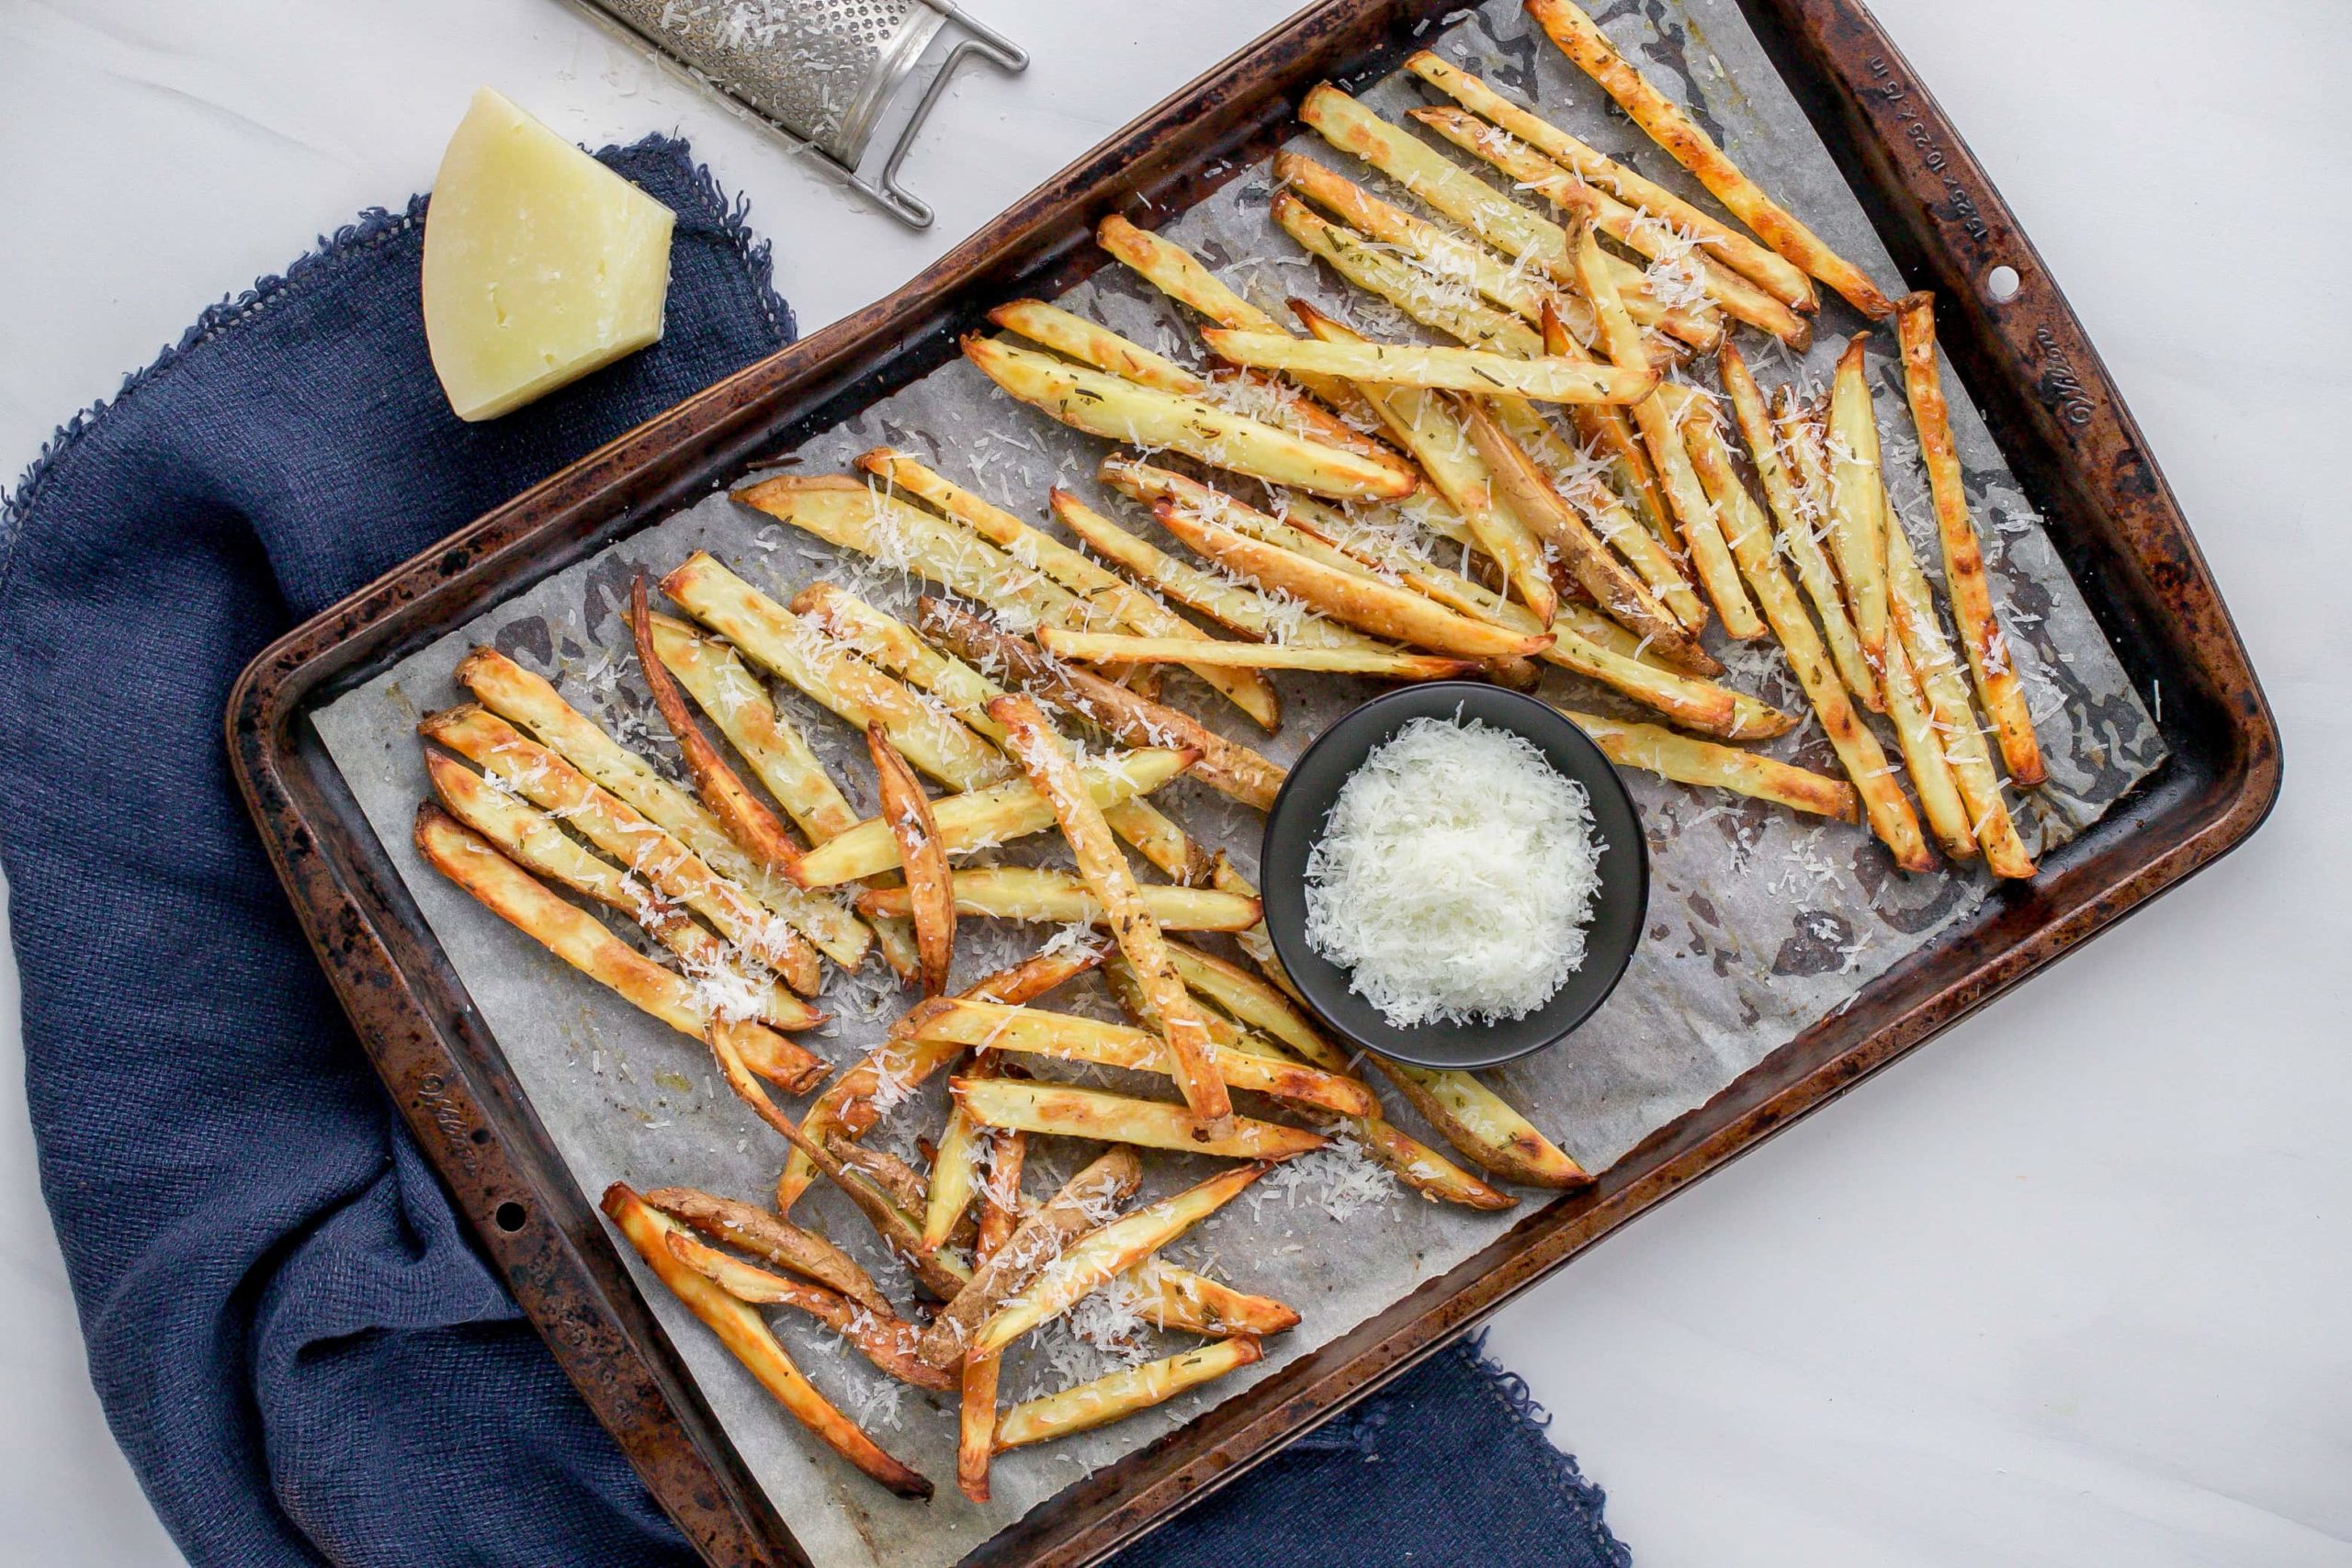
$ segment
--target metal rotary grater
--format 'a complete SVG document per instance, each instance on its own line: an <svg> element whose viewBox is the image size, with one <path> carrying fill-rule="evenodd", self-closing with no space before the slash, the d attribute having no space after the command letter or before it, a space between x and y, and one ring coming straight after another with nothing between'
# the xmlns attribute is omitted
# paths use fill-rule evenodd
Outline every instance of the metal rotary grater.
<svg viewBox="0 0 2352 1568"><path fill-rule="evenodd" d="M933 209L898 184L899 171L912 141L962 57L975 53L1015 73L1026 67L1025 52L944 0L578 0L585 6L739 107L912 227L929 227ZM878 185L862 173L871 144L893 100L950 27L959 32L883 161Z"/></svg>

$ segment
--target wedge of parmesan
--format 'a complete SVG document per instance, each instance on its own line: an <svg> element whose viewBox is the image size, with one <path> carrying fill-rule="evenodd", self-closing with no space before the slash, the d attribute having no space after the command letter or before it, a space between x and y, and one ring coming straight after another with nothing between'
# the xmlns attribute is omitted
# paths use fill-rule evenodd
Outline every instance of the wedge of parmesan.
<svg viewBox="0 0 2352 1568"><path fill-rule="evenodd" d="M423 310L431 360L456 414L468 422L493 419L661 339L674 215L666 208L488 88L481 88L450 141L435 180L426 221L422 266Z"/></svg>

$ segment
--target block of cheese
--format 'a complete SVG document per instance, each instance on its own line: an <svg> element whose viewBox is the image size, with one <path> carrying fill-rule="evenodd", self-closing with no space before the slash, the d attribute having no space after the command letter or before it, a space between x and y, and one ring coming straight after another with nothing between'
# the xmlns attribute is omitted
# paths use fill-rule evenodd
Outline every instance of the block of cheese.
<svg viewBox="0 0 2352 1568"><path fill-rule="evenodd" d="M423 309L431 360L456 414L466 421L494 419L662 337L673 214L663 206L488 88L482 88L447 145L428 206L422 265Z"/></svg>

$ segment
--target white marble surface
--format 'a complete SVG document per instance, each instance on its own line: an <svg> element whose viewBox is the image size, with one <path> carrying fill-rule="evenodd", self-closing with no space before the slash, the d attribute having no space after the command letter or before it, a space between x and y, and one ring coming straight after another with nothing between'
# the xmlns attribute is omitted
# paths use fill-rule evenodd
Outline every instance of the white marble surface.
<svg viewBox="0 0 2352 1568"><path fill-rule="evenodd" d="M2352 773L2340 671L2352 667L2352 625L2336 596L2352 566L2333 464L2352 407L2342 285L2352 197L2328 91L2352 65L2352 11L2333 0L2249 0L2222 11L2180 0L1880 0L1879 12L1973 143L2091 327L2199 531L2285 724L2292 773L2275 819L2241 852L1971 1022L1634 1227L1501 1314L1492 1345L1558 1415L1555 1431L1611 1494L1611 1518L1645 1564L2352 1564L2352 1183L2346 810L2326 780ZM1125 118L1278 18L1282 6L1227 0L1110 6L1076 0L990 0L984 12L1035 54L1025 78L967 74L909 168L943 219L922 240L869 215L606 42L555 0L0 1L0 465L11 479L63 412L108 392L208 301L288 261L312 233L424 185L471 86L492 82L582 141L682 128L779 243L779 283L811 328L876 297ZM135 1568L177 1561L106 1432L88 1387L56 1247L36 1204L0 1210L0 1562ZM31 1191L12 964L0 954L0 1179Z"/></svg>

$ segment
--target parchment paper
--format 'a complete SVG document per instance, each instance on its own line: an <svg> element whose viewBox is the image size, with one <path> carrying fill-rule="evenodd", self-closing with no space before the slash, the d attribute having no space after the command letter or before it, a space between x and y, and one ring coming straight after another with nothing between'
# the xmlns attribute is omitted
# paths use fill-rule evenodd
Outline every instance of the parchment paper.
<svg viewBox="0 0 2352 1568"><path fill-rule="evenodd" d="M649 716L620 612L628 581L705 547L782 599L819 576L846 581L888 608L908 607L914 586L715 497L501 605L317 715L317 727L584 1190L682 1183L762 1201L778 1169L783 1145L716 1083L701 1049L578 977L421 864L409 829L427 788L413 726L420 713L465 699L450 672L468 648L487 641L554 679L573 702L665 762L674 752ZM1976 906L1987 885L1979 872L1900 877L1861 829L1632 773L1655 869L1649 935L1615 997L1569 1045L1492 1075L1498 1088L1588 1167L1596 1170L1741 1073ZM992 1506L973 1507L953 1487L954 1404L888 1382L803 1318L778 1314L778 1333L823 1389L940 1486L928 1506L896 1500L857 1475L785 1416L648 1274L639 1281L730 1435L819 1568L944 1565L1075 1480L1158 1438L1473 1254L1528 1210L1491 1217L1416 1201L1342 1153L1298 1161L1180 1243L1174 1257L1295 1303L1306 1316L1260 1366L1102 1431L1001 1458ZM1959 446L2004 615L2028 681L2052 779L2019 816L2047 843L2081 830L2163 759L2160 739L1972 407L1949 379ZM1600 13L1611 36L1778 197L1885 286L1898 274L1731 0L1648 0ZM879 441L907 447L1026 516L1040 517L1047 486L1066 484L1140 528L1146 521L1091 480L1104 446L1012 403L960 360L806 446L797 471L829 472ZM1504 0L1431 29L1430 44L1661 183L1705 198ZM1399 323L1317 269L1266 220L1263 172L1233 181L1169 230L1263 305L1301 293L1386 335ZM1285 761L1371 685L1277 675L1288 716L1273 739L1179 674L1170 695L1210 723ZM1114 265L1064 301L1180 358L1198 357L1190 322ZM808 1043L839 1065L863 1055L910 998L866 974L833 978L823 999L837 1020ZM1940 560L1894 367L1876 362L1892 486L1928 570ZM1008 1402L1093 1374L1119 1359L1057 1325L1008 1361ZM1182 781L1156 798L1198 837L1254 870L1261 818ZM778 694L861 807L870 807L869 767L849 729L787 689ZM1825 381L1838 341L1860 323L1829 297L1815 348L1798 364L1746 333L1760 378ZM847 1206L820 1187L799 1210L859 1254L902 1303L912 1293ZM958 984L1034 949L1048 931L967 921ZM1775 654L1741 650L1731 680L1797 712L1804 706ZM943 1119L935 1085L872 1135L902 1151ZM1836 773L1819 728L1809 721L1772 750ZM1207 1162L1153 1157L1147 1196L1197 1179ZM1401 75L1365 95L1392 118L1429 96ZM1547 694L1635 715L1597 689L1553 671ZM1111 1012L1102 995L1080 986L1051 1005ZM1375 186L1364 169L1303 137L1297 145ZM1147 1338L1125 1358L1167 1353Z"/></svg>

